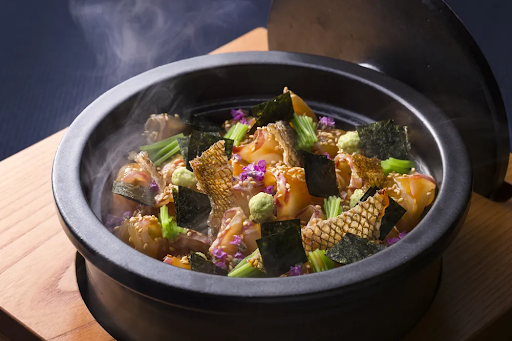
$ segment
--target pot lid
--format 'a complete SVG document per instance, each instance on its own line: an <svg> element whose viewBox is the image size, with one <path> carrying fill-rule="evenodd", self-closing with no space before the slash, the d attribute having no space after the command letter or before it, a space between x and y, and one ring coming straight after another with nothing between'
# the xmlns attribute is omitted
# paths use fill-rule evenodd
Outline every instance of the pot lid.
<svg viewBox="0 0 512 341"><path fill-rule="evenodd" d="M355 63L379 71L403 82L420 92L439 106L457 127L471 156L474 175L474 190L484 196L497 199L503 191L510 150L507 119L503 100L495 78L482 52L463 24L448 6L441 0L406 1L402 0L273 0L268 26L269 49L323 55Z"/></svg>

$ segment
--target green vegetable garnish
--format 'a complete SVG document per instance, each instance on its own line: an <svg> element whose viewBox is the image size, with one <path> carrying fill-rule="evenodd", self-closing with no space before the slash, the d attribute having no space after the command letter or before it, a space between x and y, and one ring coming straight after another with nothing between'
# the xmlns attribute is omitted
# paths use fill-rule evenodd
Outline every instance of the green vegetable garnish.
<svg viewBox="0 0 512 341"><path fill-rule="evenodd" d="M241 278L256 277L261 277L265 276L265 273L256 268L251 266L248 262L248 258L249 259L255 256L259 251L259 249L256 249L253 253L246 257L230 272L229 271L228 277L237 277Z"/></svg>
<svg viewBox="0 0 512 341"><path fill-rule="evenodd" d="M343 211L341 205L341 200L339 197L335 196L330 196L326 199L324 199L324 209L327 219L336 217L342 213Z"/></svg>
<svg viewBox="0 0 512 341"><path fill-rule="evenodd" d="M180 234L185 232L185 229L178 226L174 217L173 216L169 216L168 207L165 205L160 208L159 221L161 225L162 229L162 236L172 241L176 239Z"/></svg>
<svg viewBox="0 0 512 341"><path fill-rule="evenodd" d="M162 163L176 154L180 151L177 141L173 141L167 146L159 151L153 158L155 160L154 165L157 166L161 165Z"/></svg>
<svg viewBox="0 0 512 341"><path fill-rule="evenodd" d="M360 200L361 202L361 198L364 196L365 192L361 189L356 189L350 198L350 204L349 204L351 208L355 207Z"/></svg>
<svg viewBox="0 0 512 341"><path fill-rule="evenodd" d="M326 251L324 250L317 249L314 251L309 253L308 255L308 259L311 264L313 267L314 272L320 272L329 270L335 268L335 263L325 255Z"/></svg>
<svg viewBox="0 0 512 341"><path fill-rule="evenodd" d="M141 146L140 149L142 151L155 151L165 147L170 143L176 140L176 139L185 136L182 134L178 134L163 140L153 143L153 144Z"/></svg>
<svg viewBox="0 0 512 341"><path fill-rule="evenodd" d="M225 133L224 138L234 140L234 145L237 147L244 137L249 127L248 125L238 122L230 128L226 134Z"/></svg>
<svg viewBox="0 0 512 341"><path fill-rule="evenodd" d="M392 172L400 173L401 174L405 174L409 173L411 169L415 166L414 161L397 159L392 157L385 160L381 161L381 165L384 173L387 175Z"/></svg>
<svg viewBox="0 0 512 341"><path fill-rule="evenodd" d="M304 150L310 150L311 148L318 139L315 132L315 127L312 118L308 116L299 116L294 113L292 121L294 128L297 133L297 148Z"/></svg>

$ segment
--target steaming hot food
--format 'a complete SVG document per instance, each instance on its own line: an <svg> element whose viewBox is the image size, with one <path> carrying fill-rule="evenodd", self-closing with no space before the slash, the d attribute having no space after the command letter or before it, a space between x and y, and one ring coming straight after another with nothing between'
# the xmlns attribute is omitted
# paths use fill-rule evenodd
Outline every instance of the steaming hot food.
<svg viewBox="0 0 512 341"><path fill-rule="evenodd" d="M113 194L110 214L106 218L106 225L121 240L146 255L184 269L232 277L294 276L328 270L366 258L396 243L418 224L426 207L434 201L436 183L432 177L418 173L409 157L410 145L406 128L387 120L358 126L356 130L346 132L337 128L333 117L318 117L300 97L285 88L284 94L246 110L231 109L232 118L216 131L211 124L202 122L187 125L176 115L152 115L146 123L144 135L148 142L119 170L112 188Z"/></svg>

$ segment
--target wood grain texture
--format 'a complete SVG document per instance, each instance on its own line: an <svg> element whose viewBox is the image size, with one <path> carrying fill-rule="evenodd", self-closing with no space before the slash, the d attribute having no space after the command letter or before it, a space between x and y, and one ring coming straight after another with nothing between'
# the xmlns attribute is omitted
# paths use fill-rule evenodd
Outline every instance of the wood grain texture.
<svg viewBox="0 0 512 341"><path fill-rule="evenodd" d="M101 328L88 311L79 294L74 273L75 250L65 235L56 216L50 181L51 169L54 153L65 131L61 131L0 163L0 173L4 176L0 188L0 307L44 340L112 340L111 336ZM468 340L512 308L512 248L508 247L512 236L512 202L497 204L475 194L467 221L457 238L447 251L443 259L443 279L437 296L430 310L405 340ZM249 50L266 50L266 29L257 29L219 49L215 53ZM512 162L509 167L508 181L512 183Z"/></svg>

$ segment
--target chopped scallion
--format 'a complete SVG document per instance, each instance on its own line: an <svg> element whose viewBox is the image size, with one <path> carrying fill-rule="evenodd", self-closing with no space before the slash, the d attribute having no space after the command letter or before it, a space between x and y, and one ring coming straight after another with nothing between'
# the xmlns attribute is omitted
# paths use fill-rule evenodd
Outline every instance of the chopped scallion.
<svg viewBox="0 0 512 341"><path fill-rule="evenodd" d="M413 161L407 160L402 160L393 158L389 158L380 162L384 173L387 175L392 172L403 174L409 173L409 172L415 165Z"/></svg>
<svg viewBox="0 0 512 341"><path fill-rule="evenodd" d="M308 259L311 264L313 268L314 272L320 272L329 270L335 268L335 263L325 255L325 250L316 249L316 250L309 253L308 255Z"/></svg>
<svg viewBox="0 0 512 341"><path fill-rule="evenodd" d="M329 196L329 198L325 199L324 200L324 209L327 219L336 217L342 213L341 200L339 197L335 196Z"/></svg>
<svg viewBox="0 0 512 341"><path fill-rule="evenodd" d="M176 143L175 147L163 156L155 161L154 164L155 166L159 166L160 165L165 161L171 157L181 151L180 150L180 149L177 143Z"/></svg>
<svg viewBox="0 0 512 341"><path fill-rule="evenodd" d="M315 125L311 117L307 116L299 116L294 113L292 123L294 128L297 133L297 148L304 150L309 150L314 144L318 139L315 132Z"/></svg>
<svg viewBox="0 0 512 341"><path fill-rule="evenodd" d="M248 125L238 122L230 128L226 134L225 133L224 138L234 140L234 145L237 147L244 137L249 127Z"/></svg>
<svg viewBox="0 0 512 341"><path fill-rule="evenodd" d="M159 221L162 228L162 236L172 241L175 240L178 235L185 232L185 229L178 226L174 217L169 215L168 208L165 204L164 206L160 207Z"/></svg>
<svg viewBox="0 0 512 341"><path fill-rule="evenodd" d="M166 146L170 143L174 141L178 138L185 136L181 133L176 135L175 135L166 139L153 143L153 144L141 146L140 149L142 151L154 151L162 148Z"/></svg>
<svg viewBox="0 0 512 341"><path fill-rule="evenodd" d="M228 273L228 277L237 277L241 278L256 277L261 277L266 275L263 272L252 266L248 263L248 259L249 259L255 256L259 251L259 249L256 249L253 253L246 257L232 270Z"/></svg>

